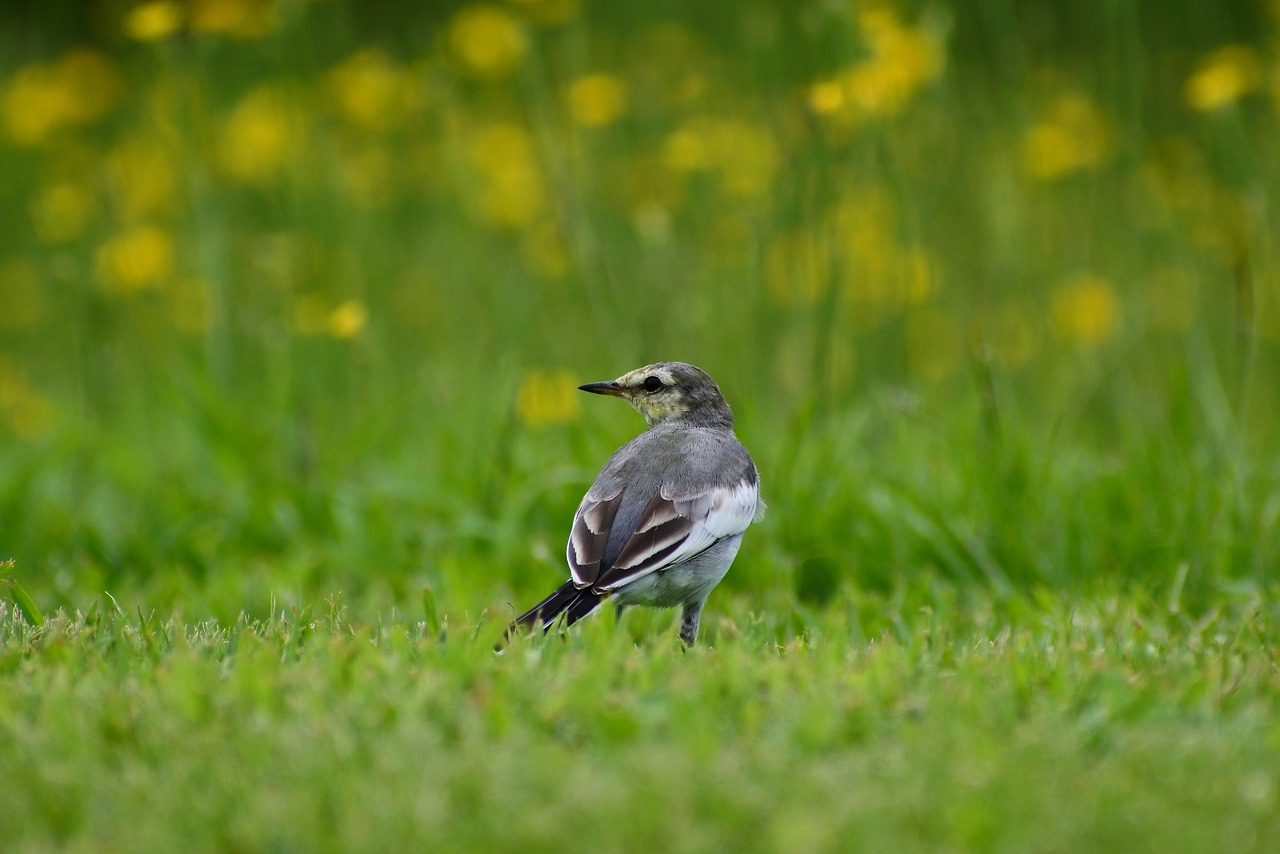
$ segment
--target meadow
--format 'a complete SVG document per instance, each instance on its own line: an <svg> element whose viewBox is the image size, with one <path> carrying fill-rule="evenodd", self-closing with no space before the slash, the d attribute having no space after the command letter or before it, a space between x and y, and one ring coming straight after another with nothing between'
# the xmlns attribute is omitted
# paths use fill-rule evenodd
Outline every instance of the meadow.
<svg viewBox="0 0 1280 854"><path fill-rule="evenodd" d="M1280 239L1271 205L1280 181L1280 10L1273 4L934 2L607 4L576 0L413 4L338 0L108 0L0 10L0 562L0 840L5 851L563 849L1270 851L1280 844L1280 605ZM760 470L769 511L708 603L699 648L679 648L672 614L636 611L493 650L508 620L564 579L563 545L577 500L608 453L644 426L626 406L575 389L662 358L695 362L719 379Z"/></svg>

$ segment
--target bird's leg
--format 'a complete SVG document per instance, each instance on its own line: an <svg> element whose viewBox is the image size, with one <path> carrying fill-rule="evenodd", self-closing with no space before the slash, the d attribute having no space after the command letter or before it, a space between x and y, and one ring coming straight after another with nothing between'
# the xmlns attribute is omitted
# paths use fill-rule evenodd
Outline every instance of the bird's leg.
<svg viewBox="0 0 1280 854"><path fill-rule="evenodd" d="M700 601L687 604L683 607L681 621L680 638L686 646L691 647L695 644L699 629L700 616L704 602Z"/></svg>
<svg viewBox="0 0 1280 854"><path fill-rule="evenodd" d="M615 604L615 616L617 620L620 620L624 611L626 606L620 602Z"/></svg>

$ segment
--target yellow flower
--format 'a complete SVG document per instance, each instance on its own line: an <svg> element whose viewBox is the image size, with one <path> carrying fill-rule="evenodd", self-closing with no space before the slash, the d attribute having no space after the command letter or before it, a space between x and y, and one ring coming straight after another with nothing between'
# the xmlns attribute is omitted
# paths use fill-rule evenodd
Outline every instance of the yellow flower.
<svg viewBox="0 0 1280 854"><path fill-rule="evenodd" d="M527 373L522 380L516 394L516 414L521 422L531 427L540 427L571 422L579 416L579 404L578 381L569 371L540 369Z"/></svg>
<svg viewBox="0 0 1280 854"><path fill-rule="evenodd" d="M385 52L372 48L358 51L328 73L326 81L332 104L342 117L355 126L376 131L386 131L402 122L405 116L415 105L417 98L412 78L393 62Z"/></svg>
<svg viewBox="0 0 1280 854"><path fill-rule="evenodd" d="M627 105L627 87L619 77L607 74L593 74L580 77L570 83L567 92L567 101L570 114L575 122L582 127L596 127L612 123L625 112Z"/></svg>
<svg viewBox="0 0 1280 854"><path fill-rule="evenodd" d="M1023 142L1023 161L1026 171L1034 178L1042 180L1055 180L1081 170L1095 168L1104 164L1111 158L1114 146L1114 134L1110 123L1101 110L1082 94L1070 93L1059 97L1050 106L1043 119L1026 132Z"/></svg>
<svg viewBox="0 0 1280 854"><path fill-rule="evenodd" d="M223 170L230 176L246 183L263 184L272 181L279 175L294 152L299 136L286 99L282 92L267 84L253 90L236 105L224 125L219 139L218 158Z"/></svg>
<svg viewBox="0 0 1280 854"><path fill-rule="evenodd" d="M94 201L91 192L78 183L60 182L41 188L31 204L31 213L36 233L43 242L51 244L69 243L83 234L93 213Z"/></svg>
<svg viewBox="0 0 1280 854"><path fill-rule="evenodd" d="M1118 330L1121 314L1121 304L1118 296L1106 281L1096 275L1084 274L1069 280L1054 293L1051 306L1051 316L1054 332L1059 339L1082 345L1097 345L1107 340Z"/></svg>
<svg viewBox="0 0 1280 854"><path fill-rule="evenodd" d="M121 91L121 76L115 65L102 54L92 50L74 50L52 64L27 66L16 73L3 93L0 114L5 131L14 142L27 146L38 146L60 130L91 124L107 115L117 102Z"/></svg>
<svg viewBox="0 0 1280 854"><path fill-rule="evenodd" d="M662 148L662 161L673 172L713 171L719 178L721 186L730 194L746 198L763 196L771 187L780 162L778 146L771 131L764 126L736 119L720 119L698 118L686 123L667 137Z"/></svg>
<svg viewBox="0 0 1280 854"><path fill-rule="evenodd" d="M345 340L354 338L361 334L367 326L368 318L367 308L361 301L352 299L343 302L330 311L327 318L326 330L332 337Z"/></svg>
<svg viewBox="0 0 1280 854"><path fill-rule="evenodd" d="M276 0L188 0L191 28L195 30L240 38L256 38L268 34L276 25L275 10Z"/></svg>
<svg viewBox="0 0 1280 854"><path fill-rule="evenodd" d="M818 82L810 87L807 98L810 108L818 114L832 116L850 122L891 116L899 112L926 86L940 76L945 64L945 52L941 33L927 27L908 27L888 9L871 9L859 15L859 26L867 45L869 57L847 68L832 78Z"/></svg>
<svg viewBox="0 0 1280 854"><path fill-rule="evenodd" d="M1185 83L1185 96L1188 104L1196 110L1213 110L1232 104L1261 85L1263 76L1262 63L1255 49L1249 46L1237 44L1223 47L1211 52L1199 62L1195 71Z"/></svg>
<svg viewBox="0 0 1280 854"><path fill-rule="evenodd" d="M162 39L172 34L182 26L184 21L184 11L178 3L167 0L157 0L143 3L130 10L124 19L124 31L129 37L139 41L154 41Z"/></svg>
<svg viewBox="0 0 1280 854"><path fill-rule="evenodd" d="M479 212L484 219L497 226L511 228L527 226L537 220L545 210L547 202L544 179L531 136L522 126L510 123L495 122L476 129L471 136L469 151L470 160L480 179L475 187Z"/></svg>
<svg viewBox="0 0 1280 854"><path fill-rule="evenodd" d="M157 226L141 226L111 238L99 247L95 256L95 271L100 286L108 293L125 295L160 287L172 276L175 250L172 236Z"/></svg>
<svg viewBox="0 0 1280 854"><path fill-rule="evenodd" d="M458 69L468 76L482 79L497 80L510 76L522 61L527 50L527 38L519 22L508 12L498 7L485 5L473 5L460 10L449 22L447 36L450 53Z"/></svg>

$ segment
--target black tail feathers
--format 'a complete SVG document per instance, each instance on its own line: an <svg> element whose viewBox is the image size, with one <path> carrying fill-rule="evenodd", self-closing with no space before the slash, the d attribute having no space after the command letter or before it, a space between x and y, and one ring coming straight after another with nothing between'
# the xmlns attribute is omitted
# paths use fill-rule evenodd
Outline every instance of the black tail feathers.
<svg viewBox="0 0 1280 854"><path fill-rule="evenodd" d="M595 609L602 599L600 595L588 589L580 589L574 586L573 581L568 581L527 612L516 619L507 630L507 639L518 629L527 629L542 624L546 631L561 621L563 614L563 626L568 627Z"/></svg>

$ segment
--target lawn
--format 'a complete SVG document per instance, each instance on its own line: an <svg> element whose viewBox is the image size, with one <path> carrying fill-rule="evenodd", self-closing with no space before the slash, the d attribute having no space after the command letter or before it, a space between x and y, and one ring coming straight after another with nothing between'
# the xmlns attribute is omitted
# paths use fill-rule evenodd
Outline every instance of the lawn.
<svg viewBox="0 0 1280 854"><path fill-rule="evenodd" d="M342 0L104 0L0 10L0 562L0 768L0 848L16 851L526 849L1129 851L1269 851L1280 847L1280 245L1272 202L1280 185L1280 13L1273 4L934 2L612 4L575 0L415 4ZM634 610L493 650L508 620L566 578L563 550L574 508L605 457L644 425L634 411L575 389L663 358L693 361L719 380L759 469L769 511L708 603L699 648L680 648L672 614Z"/></svg>

